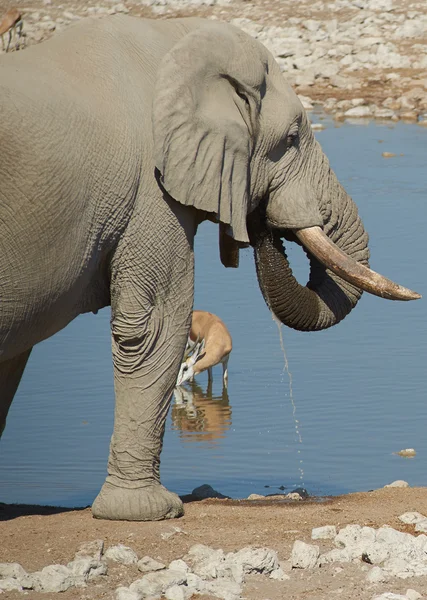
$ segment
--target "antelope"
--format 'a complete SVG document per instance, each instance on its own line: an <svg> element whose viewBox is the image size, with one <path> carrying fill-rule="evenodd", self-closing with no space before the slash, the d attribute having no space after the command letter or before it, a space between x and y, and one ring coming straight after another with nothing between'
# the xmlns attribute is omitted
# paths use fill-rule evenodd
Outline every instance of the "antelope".
<svg viewBox="0 0 427 600"><path fill-rule="evenodd" d="M208 381L212 381L212 367L221 363L223 368L223 379L224 387L227 388L228 380L228 365L229 355L232 349L232 338L226 326L219 317L209 312L197 310L193 312L191 327L183 362L181 365L177 381L177 387L186 381L192 380L194 376L208 369Z"/></svg>
<svg viewBox="0 0 427 600"><path fill-rule="evenodd" d="M16 49L18 49L22 34L23 23L22 18L22 13L16 8L10 8L5 14L0 22L0 36L2 40L2 45L3 51L8 52L12 39L13 32L15 35L15 41L18 34L19 41L16 42ZM7 46L5 49L4 35L9 32L9 37Z"/></svg>

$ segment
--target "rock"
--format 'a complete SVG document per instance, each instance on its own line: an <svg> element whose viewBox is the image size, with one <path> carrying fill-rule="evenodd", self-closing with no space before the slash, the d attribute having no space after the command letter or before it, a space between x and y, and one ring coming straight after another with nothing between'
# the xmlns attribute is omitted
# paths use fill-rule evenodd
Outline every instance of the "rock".
<svg viewBox="0 0 427 600"><path fill-rule="evenodd" d="M402 522L406 524L416 524L427 519L427 517L418 512L406 512L399 516L398 519ZM1 575L1 570L0 573Z"/></svg>
<svg viewBox="0 0 427 600"><path fill-rule="evenodd" d="M19 584L18 580L12 577L7 577L3 579L0 579L0 593L7 591L11 591L16 590L22 592L23 590L22 586Z"/></svg>
<svg viewBox="0 0 427 600"><path fill-rule="evenodd" d="M321 566L330 563L334 562L345 563L352 561L352 556L349 551L345 548L341 548L339 549L337 548L323 554L319 557L318 564Z"/></svg>
<svg viewBox="0 0 427 600"><path fill-rule="evenodd" d="M226 559L227 562L231 561L233 564L241 566L243 572L248 574L253 573L263 573L268 574L277 569L279 565L276 551L266 548L256 548L246 547L234 553L227 554Z"/></svg>
<svg viewBox="0 0 427 600"><path fill-rule="evenodd" d="M80 17L68 11L64 11L63 14L64 18L69 20L71 21L75 21L80 20Z"/></svg>
<svg viewBox="0 0 427 600"><path fill-rule="evenodd" d="M387 576L385 572L379 567L378 566L374 566L368 573L366 577L366 581L370 583L379 583L384 582L387 580Z"/></svg>
<svg viewBox="0 0 427 600"><path fill-rule="evenodd" d="M340 530L335 538L334 542L337 547L344 547L346 548L358 546L362 544L371 543L376 540L376 533L375 529L368 527L364 527L356 524L354 525L349 525Z"/></svg>
<svg viewBox="0 0 427 600"><path fill-rule="evenodd" d="M417 121L418 119L418 113L416 112L410 111L400 112L400 117L402 120L411 121Z"/></svg>
<svg viewBox="0 0 427 600"><path fill-rule="evenodd" d="M392 550L387 543L381 543L375 542L364 546L362 549L361 559L370 564L377 565L381 564L385 561L390 558L391 552Z"/></svg>
<svg viewBox="0 0 427 600"><path fill-rule="evenodd" d="M321 123L311 123L311 127L313 131L321 131L325 129L325 126ZM292 496L293 496L297 495L294 493L289 494ZM298 495L301 500L301 497L298 493Z"/></svg>
<svg viewBox="0 0 427 600"><path fill-rule="evenodd" d="M388 158L395 157L396 155L395 153L389 152L383 152L382 155L384 158Z"/></svg>
<svg viewBox="0 0 427 600"><path fill-rule="evenodd" d="M104 540L99 539L89 542L85 542L80 545L75 555L75 559L84 558L93 558L97 560L100 560L102 556L104 547Z"/></svg>
<svg viewBox="0 0 427 600"><path fill-rule="evenodd" d="M186 595L182 586L176 585L174 585L169 588L166 591L164 595L166 599L167 600L184 600L186 599Z"/></svg>
<svg viewBox="0 0 427 600"><path fill-rule="evenodd" d="M194 496L198 499L216 498L221 499L228 499L231 497L226 496L215 490L208 484L205 484L193 489L192 494Z"/></svg>
<svg viewBox="0 0 427 600"><path fill-rule="evenodd" d="M372 600L408 600L406 596L387 592L382 594L378 596L373 597Z"/></svg>
<svg viewBox="0 0 427 600"><path fill-rule="evenodd" d="M315 79L315 73L313 68L309 68L311 69L306 69L301 73L296 76L295 81L295 85L299 86L306 87L314 85Z"/></svg>
<svg viewBox="0 0 427 600"><path fill-rule="evenodd" d="M330 526L325 526L312 529L311 538L312 540L323 539L333 539L335 538L337 534L336 527L332 525L333 526L329 525Z"/></svg>
<svg viewBox="0 0 427 600"><path fill-rule="evenodd" d="M265 496L259 494L253 493L254 494L250 494L247 498L248 500L252 500L265 499Z"/></svg>
<svg viewBox="0 0 427 600"><path fill-rule="evenodd" d="M375 107L374 111L374 115L376 118L385 119L392 119L396 118L396 114L392 109L388 108L383 108Z"/></svg>
<svg viewBox="0 0 427 600"><path fill-rule="evenodd" d="M356 106L345 111L345 117L361 118L366 117L370 117L372 116L372 112L369 106Z"/></svg>
<svg viewBox="0 0 427 600"><path fill-rule="evenodd" d="M74 586L76 581L71 572L66 566L57 564L45 567L41 571L33 573L32 575L34 582L34 590L40 592L62 592L67 590L71 587Z"/></svg>
<svg viewBox="0 0 427 600"><path fill-rule="evenodd" d="M290 576L286 573L285 574L284 570L280 567L271 572L270 577L271 579L281 581L289 580Z"/></svg>
<svg viewBox="0 0 427 600"><path fill-rule="evenodd" d="M291 560L292 568L301 568L303 569L312 568L315 566L320 553L319 547L315 545L311 545L307 544L300 540L296 540L293 546L291 556Z"/></svg>
<svg viewBox="0 0 427 600"><path fill-rule="evenodd" d="M422 598L422 596L420 593L415 590L411 589L407 589L405 595L408 600L418 600Z"/></svg>
<svg viewBox="0 0 427 600"><path fill-rule="evenodd" d="M19 579L29 576L25 570L19 563L0 563L0 579L11 578Z"/></svg>
<svg viewBox="0 0 427 600"><path fill-rule="evenodd" d="M128 587L132 592L136 592L142 595L142 597L159 596L163 594L170 587L174 585L180 585L187 582L186 572L167 569L146 574L142 578L135 581Z"/></svg>
<svg viewBox="0 0 427 600"><path fill-rule="evenodd" d="M221 580L208 581L204 583L203 590L205 592L213 595L224 600L239 600L241 595L241 586L234 582L229 581L225 581L220 579Z"/></svg>
<svg viewBox="0 0 427 600"><path fill-rule="evenodd" d="M161 538L164 540L166 540L177 534L182 534L187 535L187 533L179 527L175 526L172 531L165 532L161 533Z"/></svg>
<svg viewBox="0 0 427 600"><path fill-rule="evenodd" d="M141 559L137 563L139 571L144 572L148 572L157 571L167 568L164 564L155 560L148 556L146 556Z"/></svg>
<svg viewBox="0 0 427 600"><path fill-rule="evenodd" d="M77 583L81 585L100 576L107 574L108 568L106 563L92 558L80 558L68 563L67 567L75 578Z"/></svg>
<svg viewBox="0 0 427 600"><path fill-rule="evenodd" d="M117 588L115 592L115 596L116 600L142 600L142 595L136 592L131 591L129 588L121 586L122 587Z"/></svg>
<svg viewBox="0 0 427 600"><path fill-rule="evenodd" d="M131 548L121 544L109 547L104 554L104 558L110 560L124 564L133 564L138 562L138 556Z"/></svg>
<svg viewBox="0 0 427 600"><path fill-rule="evenodd" d="M168 568L172 570L176 570L185 572L186 573L190 571L190 569L186 562L181 559L177 559L179 560L175 560L170 563Z"/></svg>
<svg viewBox="0 0 427 600"><path fill-rule="evenodd" d="M415 527L415 531L425 533L427 533L427 518L422 521L418 522Z"/></svg>
<svg viewBox="0 0 427 600"><path fill-rule="evenodd" d="M409 449L403 449L397 452L395 453L403 457L412 457L416 455L416 453L415 449L411 448L407 448Z"/></svg>
<svg viewBox="0 0 427 600"><path fill-rule="evenodd" d="M302 498L299 493L291 492L287 494L286 494L285 498L291 500L302 500Z"/></svg>

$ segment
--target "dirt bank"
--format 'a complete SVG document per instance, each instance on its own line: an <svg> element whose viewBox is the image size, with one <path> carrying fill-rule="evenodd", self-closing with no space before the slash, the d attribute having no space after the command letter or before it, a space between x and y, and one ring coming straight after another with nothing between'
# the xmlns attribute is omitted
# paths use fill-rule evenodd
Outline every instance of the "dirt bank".
<svg viewBox="0 0 427 600"><path fill-rule="evenodd" d="M66 564L72 560L81 542L103 539L106 547L121 543L132 548L140 558L147 555L166 564L185 555L193 544L200 543L227 551L233 551L248 546L263 546L276 550L290 578L284 581L274 581L263 575L249 576L244 589L244 597L250 600L280 600L284 597L301 600L319 600L336 596L343 599L369 599L383 592L405 593L409 587L422 593L427 591L427 576L406 579L392 578L384 583L370 584L365 579L372 566L359 561L338 564L334 563L313 569L289 569L288 561L295 540L320 544L322 553L333 548L332 540L311 541L311 528L333 524L339 529L353 523L376 528L387 525L399 530L414 534L414 525L404 525L397 517L408 510L427 514L427 488L388 488L366 493L357 493L318 501L308 500L296 502L207 500L186 503L184 517L178 520L149 523L111 522L92 519L90 509L74 510L2 505L0 509L1 529L0 562L19 562L29 573L55 563ZM72 588L60 595L64 600L114 598L117 586L126 586L142 575L134 565L110 563L108 575L90 582L87 588ZM28 596L33 600L58 598L56 593L39 593L31 591ZM22 598L22 592L6 592L6 597L12 599ZM161 535L173 532L171 537Z"/></svg>

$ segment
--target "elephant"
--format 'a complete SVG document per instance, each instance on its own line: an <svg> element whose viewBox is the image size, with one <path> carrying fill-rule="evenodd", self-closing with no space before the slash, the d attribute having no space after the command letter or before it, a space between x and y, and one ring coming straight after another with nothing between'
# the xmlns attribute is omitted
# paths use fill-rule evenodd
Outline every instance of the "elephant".
<svg viewBox="0 0 427 600"><path fill-rule="evenodd" d="M390 299L411 300L421 296L368 269L368 238L354 203L340 184L315 138L301 103L265 46L230 24L195 18L154 20L119 15L97 19L84 19L47 41L21 52L4 55L0 61L0 182L0 290L0 432L4 428L7 414L33 346L59 331L80 314L111 306L111 336L115 394L114 428L109 449L108 475L91 508L95 518L122 520L158 520L183 515L181 498L161 485L159 471L166 417L189 333L193 303L194 277L194 238L199 224L206 218L219 224L220 258L225 267L238 267L239 249L253 247L259 284L269 309L284 323L298 330L320 330L338 323L356 304L363 290ZM284 239L304 246L312 265L307 286L295 282L283 248Z"/></svg>

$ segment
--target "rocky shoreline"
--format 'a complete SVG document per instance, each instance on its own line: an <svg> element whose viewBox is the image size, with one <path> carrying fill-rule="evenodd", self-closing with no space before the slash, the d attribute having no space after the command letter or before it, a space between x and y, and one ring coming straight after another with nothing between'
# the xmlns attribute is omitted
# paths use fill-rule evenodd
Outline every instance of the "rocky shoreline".
<svg viewBox="0 0 427 600"><path fill-rule="evenodd" d="M135 577L135 566L141 574L128 585L119 585L110 597L120 600L153 600L163 598L167 600L186 600L203 595L224 600L240 600L248 576L257 574L282 583L285 588L296 572L303 570L308 572L332 566L336 573L343 572L345 563L353 563L360 572L366 585L387 583L392 590L394 578L405 580L419 577L427 576L427 536L422 533L416 536L387 526L376 528L352 524L338 530L334 524L312 529L311 540L319 543L313 544L295 539L289 558L280 562L276 551L265 547L246 547L234 552L225 552L199 543L191 546L185 555L166 564L149 556L139 557L132 548L123 544L111 546L104 551L104 540L99 539L81 544L73 560L66 565L52 564L37 572L29 573L18 563L0 563L0 592L26 592L30 590L45 593L65 592L71 588L84 588L100 578L107 578L110 566L115 563L125 567L134 567L132 572ZM415 532L427 532L427 517L417 512L407 512L398 517L402 523L415 525ZM372 595L372 600L417 600L423 597L421 593L408 587L404 595L388 592ZM186 533L180 528L174 527L169 536Z"/></svg>
<svg viewBox="0 0 427 600"><path fill-rule="evenodd" d="M231 22L259 40L268 47L275 57L286 77L302 98L304 106L309 111L316 103L338 120L363 118L393 121L403 120L427 126L427 3L404 0L334 0L330 2L302 0L297 3L290 0L143 0L139 3L106 1L93 6L74 0L63 5L50 0L35 1L23 8L27 49L82 18L93 17L105 18L118 13L162 19L177 16L199 16ZM15 5L8 0L8 6Z"/></svg>

